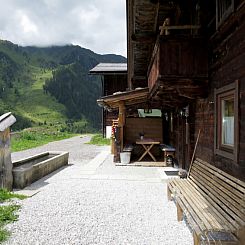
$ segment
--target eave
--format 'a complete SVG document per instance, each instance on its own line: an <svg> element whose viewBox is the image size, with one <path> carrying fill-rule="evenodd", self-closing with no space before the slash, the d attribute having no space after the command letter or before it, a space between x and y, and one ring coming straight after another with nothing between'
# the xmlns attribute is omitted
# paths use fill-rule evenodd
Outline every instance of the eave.
<svg viewBox="0 0 245 245"><path fill-rule="evenodd" d="M142 88L138 89L129 91L115 93L112 95L106 96L101 98L97 100L98 105L105 108L105 109L110 110L116 109L121 105L119 104L124 103L125 106L130 106L147 102L148 98L149 89L147 88Z"/></svg>

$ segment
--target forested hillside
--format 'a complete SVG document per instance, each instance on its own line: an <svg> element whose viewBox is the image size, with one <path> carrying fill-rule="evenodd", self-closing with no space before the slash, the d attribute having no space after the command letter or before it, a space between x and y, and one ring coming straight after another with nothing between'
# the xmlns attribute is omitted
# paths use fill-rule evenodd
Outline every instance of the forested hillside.
<svg viewBox="0 0 245 245"><path fill-rule="evenodd" d="M127 62L124 57L116 55L99 55L87 49L82 48L78 46L69 45L60 47L57 46L44 48L30 47L21 47L10 42L0 40L0 114L11 110L19 122L15 124L15 129L19 129L39 125L59 125L60 129L76 132L82 132L100 128L101 114L101 109L97 106L96 99L101 95L101 83L99 77L88 75L88 71L93 67L100 62Z"/></svg>

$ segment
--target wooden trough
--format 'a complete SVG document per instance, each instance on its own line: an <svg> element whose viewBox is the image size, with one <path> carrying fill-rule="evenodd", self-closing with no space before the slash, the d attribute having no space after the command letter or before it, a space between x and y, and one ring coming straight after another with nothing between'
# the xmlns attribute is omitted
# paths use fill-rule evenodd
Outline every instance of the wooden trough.
<svg viewBox="0 0 245 245"><path fill-rule="evenodd" d="M23 159L13 162L13 187L18 189L22 189L27 186L48 174L54 171L63 166L68 164L68 159L69 153L67 152L63 152L49 151L51 152L46 152L39 154Z"/></svg>

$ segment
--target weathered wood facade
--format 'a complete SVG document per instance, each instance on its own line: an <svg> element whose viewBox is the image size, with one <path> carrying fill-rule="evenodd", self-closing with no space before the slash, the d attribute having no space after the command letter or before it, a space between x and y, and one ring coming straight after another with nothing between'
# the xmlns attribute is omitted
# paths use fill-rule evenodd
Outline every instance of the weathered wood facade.
<svg viewBox="0 0 245 245"><path fill-rule="evenodd" d="M210 83L208 96L203 100L198 100L195 105L194 117L196 118L195 129L199 128L203 128L203 132L197 154L201 158L212 163L223 170L241 179L245 180L245 96L245 20L245 1L236 1L234 7L234 11L220 27L209 39L210 44L209 49L210 58L209 59L209 75ZM217 102L215 96L215 90L221 89L237 82L237 105L234 107L237 114L237 122L235 126L237 137L234 148L236 157L227 157L223 154L216 151L217 127L218 120L217 111Z"/></svg>
<svg viewBox="0 0 245 245"><path fill-rule="evenodd" d="M202 130L197 148L196 156L241 179L245 180L245 73L245 2L241 0L227 0L207 1L201 0L191 1L127 0L128 77L128 87L132 89L139 87L149 87L148 103L156 105L166 114L168 119L166 125L168 135L163 141L167 141L176 148L176 157L181 167L187 168L190 162L198 132Z"/></svg>

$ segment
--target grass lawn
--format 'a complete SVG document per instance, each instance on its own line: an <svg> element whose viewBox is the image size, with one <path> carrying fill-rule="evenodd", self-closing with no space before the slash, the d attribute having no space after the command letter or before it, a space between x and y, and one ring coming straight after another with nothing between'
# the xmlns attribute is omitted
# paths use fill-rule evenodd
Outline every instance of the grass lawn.
<svg viewBox="0 0 245 245"><path fill-rule="evenodd" d="M110 145L110 139L102 138L104 137L100 134L95 134L97 135L93 135L89 143L87 144L100 145L98 146L106 145Z"/></svg>
<svg viewBox="0 0 245 245"><path fill-rule="evenodd" d="M50 142L55 141L66 139L77 135L78 134L74 134L65 132L58 132L58 131L51 128L50 129L46 128L34 128L29 130L25 130L21 132L16 136L11 139L11 151L14 152L21 151L23 150L32 148L46 144Z"/></svg>
<svg viewBox="0 0 245 245"><path fill-rule="evenodd" d="M5 206L0 206L0 243L6 240L10 234L9 233L8 231L4 229L4 226L9 223L17 220L18 216L16 213L16 211L21 207L18 205L3 205ZM3 189L0 189L0 203L2 203L12 198L24 199L27 196L15 194Z"/></svg>
<svg viewBox="0 0 245 245"><path fill-rule="evenodd" d="M43 92L43 85L45 84L45 80L52 77L52 70L46 70L45 72L40 68L32 66L31 68L32 74L32 78L34 82L31 86L23 86L19 89L20 95L15 103L15 107L19 114L38 124L39 123L45 123L49 124L64 123L67 118L65 115L66 111L65 106L57 102L55 98Z"/></svg>

